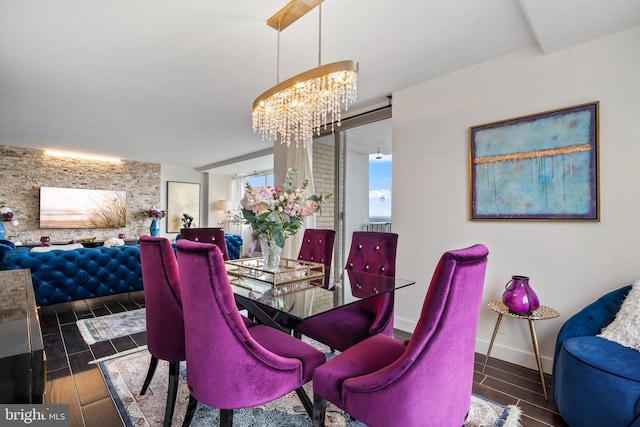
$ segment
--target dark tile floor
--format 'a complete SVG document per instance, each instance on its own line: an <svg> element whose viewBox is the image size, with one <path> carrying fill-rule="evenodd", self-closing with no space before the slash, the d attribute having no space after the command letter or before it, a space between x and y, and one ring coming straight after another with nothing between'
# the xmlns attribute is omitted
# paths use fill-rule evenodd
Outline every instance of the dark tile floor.
<svg viewBox="0 0 640 427"><path fill-rule="evenodd" d="M144 307L144 296L142 292L41 307L39 313L47 360L47 377L45 402L53 404L69 404L70 427L103 427L119 426L123 424L110 396L101 373L97 365L88 363L94 360L146 344L146 334L142 333L88 345L81 336L76 324L77 319L95 317Z"/></svg>
<svg viewBox="0 0 640 427"><path fill-rule="evenodd" d="M144 307L144 297L142 292L81 301L42 307L39 312L47 359L47 378L45 402L53 404L68 404L70 408L70 427L110 427L123 425L109 394L98 366L88 362L146 344L145 332L87 346L76 326L77 319L100 316ZM533 370L491 358L484 373L482 369L484 355L476 354L473 392L502 404L519 406L523 413L521 421L522 427L566 426L553 403L544 399L538 372ZM407 333L397 332L397 337L402 340L408 337ZM552 379L548 376L544 379L549 387Z"/></svg>

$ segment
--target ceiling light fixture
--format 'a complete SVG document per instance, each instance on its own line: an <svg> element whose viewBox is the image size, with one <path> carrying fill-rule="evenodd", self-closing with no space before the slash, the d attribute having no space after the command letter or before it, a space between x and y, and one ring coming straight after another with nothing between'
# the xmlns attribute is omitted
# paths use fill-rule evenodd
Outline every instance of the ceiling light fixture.
<svg viewBox="0 0 640 427"><path fill-rule="evenodd" d="M375 158L377 160L381 160L382 158L382 156L379 149L378 148L377 154Z"/></svg>
<svg viewBox="0 0 640 427"><path fill-rule="evenodd" d="M254 132L258 131L263 139L272 139L288 146L293 142L297 148L301 144L305 147L312 142L314 133L319 134L321 128L330 123L333 132L335 126L340 126L343 103L345 112L349 104L355 102L357 90L356 83L358 72L358 62L350 60L321 65L321 4L323 0L293 0L267 21L267 24L278 31L277 74L277 84L260 95L253 103L252 115ZM318 67L312 69L280 82L280 32L318 5L319 7L319 32Z"/></svg>

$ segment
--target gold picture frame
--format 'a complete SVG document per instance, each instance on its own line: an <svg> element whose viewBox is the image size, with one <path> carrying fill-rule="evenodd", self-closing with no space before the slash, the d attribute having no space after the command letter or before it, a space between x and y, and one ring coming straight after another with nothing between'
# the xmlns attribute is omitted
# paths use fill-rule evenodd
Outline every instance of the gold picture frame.
<svg viewBox="0 0 640 427"><path fill-rule="evenodd" d="M167 181L167 218L166 225L168 233L178 233L183 226L183 218L185 214L193 218L191 225L192 229L199 227L200 219L200 184L196 183L179 182L173 181Z"/></svg>
<svg viewBox="0 0 640 427"><path fill-rule="evenodd" d="M549 221L600 221L599 194L599 101L588 103L481 125L470 127L470 220Z"/></svg>

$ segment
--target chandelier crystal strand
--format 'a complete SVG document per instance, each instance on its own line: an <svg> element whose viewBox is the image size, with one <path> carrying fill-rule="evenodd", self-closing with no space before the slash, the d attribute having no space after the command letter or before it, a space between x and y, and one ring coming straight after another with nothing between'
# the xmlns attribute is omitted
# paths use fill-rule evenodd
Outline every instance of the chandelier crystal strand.
<svg viewBox="0 0 640 427"><path fill-rule="evenodd" d="M293 142L297 147L301 144L305 147L312 142L314 134L319 134L321 129L330 123L333 132L334 126L340 126L343 105L346 112L349 104L355 101L357 93L358 64L354 61L343 61L318 67L303 73L275 86L256 99L253 110L253 130L259 132L263 140L270 139L289 145Z"/></svg>

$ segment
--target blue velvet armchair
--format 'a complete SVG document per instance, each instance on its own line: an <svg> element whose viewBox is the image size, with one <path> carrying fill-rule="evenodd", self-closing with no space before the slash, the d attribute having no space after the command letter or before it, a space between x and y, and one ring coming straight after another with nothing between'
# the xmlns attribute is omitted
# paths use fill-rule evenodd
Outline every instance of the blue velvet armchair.
<svg viewBox="0 0 640 427"><path fill-rule="evenodd" d="M563 418L569 425L582 427L597 426L640 426L640 352L597 336L603 328L614 320L631 286L625 286L603 296L574 315L566 321L559 332L556 344L553 372L553 397Z"/></svg>

